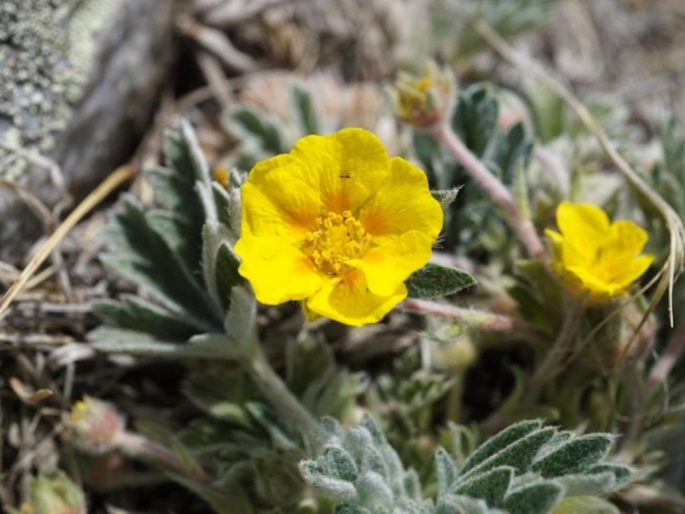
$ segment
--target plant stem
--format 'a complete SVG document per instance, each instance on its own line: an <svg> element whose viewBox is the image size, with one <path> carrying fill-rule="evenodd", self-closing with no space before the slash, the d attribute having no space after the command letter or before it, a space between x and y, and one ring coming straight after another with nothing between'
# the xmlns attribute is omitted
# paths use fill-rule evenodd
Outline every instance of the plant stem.
<svg viewBox="0 0 685 514"><path fill-rule="evenodd" d="M202 483L207 484L211 483L211 479L200 467L192 467L181 460L177 454L169 449L138 434L123 431L117 434L115 441L116 447L125 453L133 457L147 459L155 462L170 470L182 473L191 477Z"/></svg>
<svg viewBox="0 0 685 514"><path fill-rule="evenodd" d="M685 322L682 322L680 326L652 368L649 374L647 388L649 396L660 386L664 384L675 364L685 349Z"/></svg>
<svg viewBox="0 0 685 514"><path fill-rule="evenodd" d="M496 205L500 207L503 212L505 221L511 226L518 236L531 258L538 258L543 256L545 251L541 241L531 221L523 218L516 204L512 195L506 188L466 146L454 132L447 122L439 124L434 131L438 138Z"/></svg>
<svg viewBox="0 0 685 514"><path fill-rule="evenodd" d="M243 365L271 405L276 409L287 419L297 426L310 442L316 442L319 424L316 420L290 391L287 386L270 365L258 341L254 341L250 346L243 360Z"/></svg>
<svg viewBox="0 0 685 514"><path fill-rule="evenodd" d="M559 369L561 362L573 352L573 345L580 320L584 311L584 306L581 301L571 300L571 306L567 312L565 320L560 332L553 346L548 353L545 359L536 371L528 385L528 391L522 402L523 405L528 405L534 402L540 392L540 388L560 371Z"/></svg>
<svg viewBox="0 0 685 514"><path fill-rule="evenodd" d="M542 329L515 318L483 311L462 308L447 304L427 300L413 299L407 299L400 305L403 310L410 312L458 321L463 325L476 330L506 333L515 333L543 340L550 336Z"/></svg>

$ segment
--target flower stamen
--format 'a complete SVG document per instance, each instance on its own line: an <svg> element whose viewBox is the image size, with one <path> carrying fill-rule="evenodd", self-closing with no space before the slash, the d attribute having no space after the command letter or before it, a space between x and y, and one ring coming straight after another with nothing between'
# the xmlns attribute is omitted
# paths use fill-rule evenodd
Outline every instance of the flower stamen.
<svg viewBox="0 0 685 514"><path fill-rule="evenodd" d="M314 229L307 233L304 251L320 271L328 275L339 275L348 270L347 261L361 257L369 236L359 221L354 217L350 211L344 211L340 213L329 212L318 217Z"/></svg>

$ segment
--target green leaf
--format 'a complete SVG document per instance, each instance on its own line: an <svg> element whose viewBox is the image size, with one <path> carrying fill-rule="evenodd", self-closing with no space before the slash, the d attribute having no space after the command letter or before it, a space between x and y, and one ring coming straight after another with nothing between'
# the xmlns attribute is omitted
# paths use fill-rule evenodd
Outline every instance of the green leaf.
<svg viewBox="0 0 685 514"><path fill-rule="evenodd" d="M503 466L491 470L474 476L470 480L461 483L454 488L453 492L460 495L483 499L489 506L493 507L502 506L502 505L515 471L514 468Z"/></svg>
<svg viewBox="0 0 685 514"><path fill-rule="evenodd" d="M322 473L316 462L304 460L300 465L300 471L305 481L315 488L322 494L334 500L341 502L350 501L357 498L357 492L355 486L349 482L344 480L327 476Z"/></svg>
<svg viewBox="0 0 685 514"><path fill-rule="evenodd" d="M369 510L361 506L353 504L344 503L336 506L333 514L372 514Z"/></svg>
<svg viewBox="0 0 685 514"><path fill-rule="evenodd" d="M466 460L460 471L462 475L475 467L479 465L492 456L498 453L515 442L537 430L542 426L541 420L527 420L512 425L498 433L483 444L472 454Z"/></svg>
<svg viewBox="0 0 685 514"><path fill-rule="evenodd" d="M564 499L555 509L553 514L620 514L620 510L613 504L601 498L585 496L577 496Z"/></svg>
<svg viewBox="0 0 685 514"><path fill-rule="evenodd" d="M406 281L409 297L416 298L433 298L453 294L476 283L475 279L467 272L454 268L448 268L432 263L428 263L422 268L411 275Z"/></svg>
<svg viewBox="0 0 685 514"><path fill-rule="evenodd" d="M459 187L455 187L445 190L431 190L430 192L432 197L438 201L443 209L444 210L448 208L456 199L461 188Z"/></svg>
<svg viewBox="0 0 685 514"><path fill-rule="evenodd" d="M604 458L612 447L614 438L607 434L591 434L585 436L574 438L559 446L552 451L536 459L531 466L531 470L539 473L546 478L550 478L583 472Z"/></svg>
<svg viewBox="0 0 685 514"><path fill-rule="evenodd" d="M152 293L171 310L182 314L186 321L205 331L212 331L217 328L217 316L214 307L199 281L169 246L164 237L149 224L144 212L132 198L125 198L124 203L124 210L116 216L116 223L108 232L111 244L117 252L104 256L102 260L122 275L135 282Z"/></svg>
<svg viewBox="0 0 685 514"><path fill-rule="evenodd" d="M174 342L164 342L153 339L150 335L145 333L110 327L102 326L95 329L89 333L89 338L92 342L92 347L98 351L108 353L127 354L146 357L179 359L198 358L218 360L226 358L212 349Z"/></svg>
<svg viewBox="0 0 685 514"><path fill-rule="evenodd" d="M224 118L224 123L227 131L240 139L242 151L255 161L274 155L288 152L280 125L275 119L252 107L241 106L230 110Z"/></svg>
<svg viewBox="0 0 685 514"><path fill-rule="evenodd" d="M438 495L439 497L446 494L451 490L453 485L456 480L457 470L453 460L443 448L438 448L435 452L434 456L438 483Z"/></svg>
<svg viewBox="0 0 685 514"><path fill-rule="evenodd" d="M313 102L311 94L307 90L300 86L291 86L290 93L294 116L300 132L304 135L317 134L321 132L319 121L319 117Z"/></svg>
<svg viewBox="0 0 685 514"><path fill-rule="evenodd" d="M192 325L186 323L180 313L171 311L146 301L141 298L130 295L123 295L120 301L108 300L101 300L94 303L93 308L94 312L102 317L108 325L148 334L159 340L184 342L199 330Z"/></svg>
<svg viewBox="0 0 685 514"><path fill-rule="evenodd" d="M478 465L470 470L463 478L467 477L471 478L476 473L481 473L500 466L510 466L516 469L520 473L527 471L533 460L544 444L548 442L555 433L555 428L542 428L531 433L513 442Z"/></svg>
<svg viewBox="0 0 685 514"><path fill-rule="evenodd" d="M499 107L490 87L482 84L476 84L464 90L460 93L455 111L452 120L452 126L465 144L477 156L482 156L485 152L490 141L496 133Z"/></svg>
<svg viewBox="0 0 685 514"><path fill-rule="evenodd" d="M503 507L511 514L547 514L561 500L563 493L562 487L556 484L548 482L538 482L516 490L510 493L505 500Z"/></svg>
<svg viewBox="0 0 685 514"><path fill-rule="evenodd" d="M336 446L325 447L322 459L322 464L326 467L327 475L350 482L354 482L359 477L359 471L352 457L348 452L341 448Z"/></svg>

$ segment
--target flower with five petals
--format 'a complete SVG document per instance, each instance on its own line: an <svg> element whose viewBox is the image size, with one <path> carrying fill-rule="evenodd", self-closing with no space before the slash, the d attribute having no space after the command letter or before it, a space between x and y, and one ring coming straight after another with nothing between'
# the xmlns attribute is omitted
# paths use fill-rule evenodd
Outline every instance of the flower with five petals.
<svg viewBox="0 0 685 514"><path fill-rule="evenodd" d="M607 215L602 209L590 204L576 204L562 201L557 210L557 223L560 233L550 230L545 231L552 241L554 254L554 266L560 273L571 291L585 297L591 301L603 301L623 295L638 278L647 270L654 258L653 255L641 254L648 237L645 231L631 221L619 220L611 223Z"/></svg>
<svg viewBox="0 0 685 514"><path fill-rule="evenodd" d="M310 135L298 141L289 154L279 155L260 162L253 168L241 189L242 207L241 236L234 249L242 261L238 272L250 281L259 302L272 305L294 300L303 302L304 312L312 317L323 316L353 326L377 322L408 295L405 280L429 260L432 246L442 227L443 214L439 203L431 196L424 172L402 158L389 158L384 147L375 135L363 129L349 128L327 136Z"/></svg>

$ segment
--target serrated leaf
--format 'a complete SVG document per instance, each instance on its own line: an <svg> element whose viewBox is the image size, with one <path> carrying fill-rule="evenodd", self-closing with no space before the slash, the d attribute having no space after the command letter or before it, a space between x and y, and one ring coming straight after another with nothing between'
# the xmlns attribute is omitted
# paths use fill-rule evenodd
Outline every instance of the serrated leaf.
<svg viewBox="0 0 685 514"><path fill-rule="evenodd" d="M435 452L434 456L435 462L436 472L438 483L438 497L448 493L452 488L457 476L457 470L453 460L449 454L442 448L438 448Z"/></svg>
<svg viewBox="0 0 685 514"><path fill-rule="evenodd" d="M491 507L502 506L505 497L508 490L515 471L512 467L499 467L486 472L477 474L467 481L457 485L452 492L456 494L482 499Z"/></svg>
<svg viewBox="0 0 685 514"><path fill-rule="evenodd" d="M562 487L556 484L549 482L539 482L519 489L510 493L505 500L503 507L511 514L547 514L558 504L562 497L563 493Z"/></svg>
<svg viewBox="0 0 685 514"><path fill-rule="evenodd" d="M256 301L252 293L245 286L237 286L232 289L231 296L231 308L225 320L225 327L228 337L232 343L246 352L245 355L249 356L254 346L259 344L256 329L256 316L257 310Z"/></svg>
<svg viewBox="0 0 685 514"><path fill-rule="evenodd" d="M482 84L476 84L464 90L460 93L452 120L452 126L465 144L477 156L482 156L497 129L497 122L499 109L498 104L490 88Z"/></svg>
<svg viewBox="0 0 685 514"><path fill-rule="evenodd" d="M585 496L577 496L575 497L566 498L554 509L553 514L620 514L619 510L616 506L601 498Z"/></svg>
<svg viewBox="0 0 685 514"><path fill-rule="evenodd" d="M246 152L258 159L273 155L288 152L279 124L272 118L257 109L250 107L241 106L228 112L224 119L227 130L239 138Z"/></svg>
<svg viewBox="0 0 685 514"><path fill-rule="evenodd" d="M462 270L444 267L433 263L428 263L422 268L411 275L406 282L409 297L416 298L433 298L453 294L476 283L475 279L468 273Z"/></svg>
<svg viewBox="0 0 685 514"><path fill-rule="evenodd" d="M532 464L531 469L546 478L551 478L571 474L580 473L588 469L606 456L613 444L613 437L607 434L591 434L572 439L561 445Z"/></svg>
<svg viewBox="0 0 685 514"><path fill-rule="evenodd" d="M108 325L134 331L145 333L161 341L172 341L181 342L185 341L198 332L198 328L185 322L181 313L173 312L134 296L125 294L119 301L111 300L101 300L94 303L93 311L104 319Z"/></svg>
<svg viewBox="0 0 685 514"><path fill-rule="evenodd" d="M212 331L216 329L216 314L214 307L200 284L187 267L171 249L164 238L149 223L143 211L130 197L124 200L124 211L116 216L116 225L110 229L109 234L117 253L104 256L102 260L122 275L135 282L152 293L171 310L182 313L186 321L204 331Z"/></svg>
<svg viewBox="0 0 685 514"><path fill-rule="evenodd" d="M302 135L316 134L320 134L319 118L310 93L302 87L298 86L294 86L289 89L296 122Z"/></svg>
<svg viewBox="0 0 685 514"><path fill-rule="evenodd" d="M510 466L516 469L520 473L527 471L535 457L542 447L553 435L556 429L550 428L542 428L527 435L510 444L481 463L470 470L462 479L466 477L470 478L476 473L481 473L500 466Z"/></svg>
<svg viewBox="0 0 685 514"><path fill-rule="evenodd" d="M466 460L460 472L464 474L483 462L490 457L501 451L516 441L541 428L542 422L539 420L527 420L515 424L501 431L476 449Z"/></svg>

